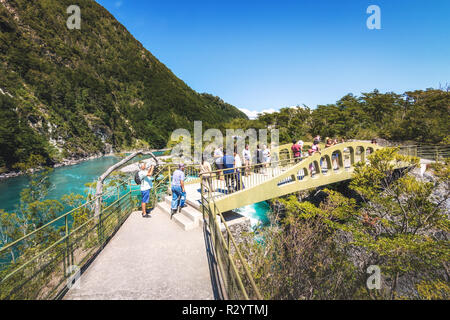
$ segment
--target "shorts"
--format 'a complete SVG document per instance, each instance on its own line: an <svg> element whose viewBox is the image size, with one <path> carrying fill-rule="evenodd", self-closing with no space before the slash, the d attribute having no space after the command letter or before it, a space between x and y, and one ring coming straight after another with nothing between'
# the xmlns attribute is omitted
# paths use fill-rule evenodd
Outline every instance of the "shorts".
<svg viewBox="0 0 450 320"><path fill-rule="evenodd" d="M225 168L224 167L223 163L216 163L217 170L221 170Z"/></svg>
<svg viewBox="0 0 450 320"><path fill-rule="evenodd" d="M150 193L150 189L143 191L141 191L142 199L142 203L149 203Z"/></svg>

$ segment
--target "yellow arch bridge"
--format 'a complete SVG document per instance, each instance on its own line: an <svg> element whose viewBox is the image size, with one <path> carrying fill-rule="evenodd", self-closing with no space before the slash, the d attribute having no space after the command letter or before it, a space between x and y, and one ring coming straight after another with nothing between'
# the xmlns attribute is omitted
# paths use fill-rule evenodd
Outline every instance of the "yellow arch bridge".
<svg viewBox="0 0 450 320"><path fill-rule="evenodd" d="M368 154L372 153L381 147L370 143L357 141L338 144L315 153L309 157L294 159L289 145L280 146L278 150L278 159L266 164L254 164L250 166L237 168L230 170L220 170L202 175L203 179L204 193L203 198L209 198L213 199L218 210L222 212L226 212L241 207L301 191L351 179L355 164L360 161L365 161ZM187 197L190 202L199 206L202 202L200 192L200 182L201 178L196 167L187 167L188 180L186 184Z"/></svg>

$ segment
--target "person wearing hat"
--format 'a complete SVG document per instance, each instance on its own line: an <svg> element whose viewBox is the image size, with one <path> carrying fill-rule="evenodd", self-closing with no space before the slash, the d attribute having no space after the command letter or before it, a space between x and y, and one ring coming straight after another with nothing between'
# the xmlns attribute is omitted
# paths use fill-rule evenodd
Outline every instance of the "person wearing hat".
<svg viewBox="0 0 450 320"><path fill-rule="evenodd" d="M178 169L174 171L172 178L172 183L171 187L172 193L171 211L171 216L177 212L179 206L181 211L182 207L186 207L185 202L186 198L185 187L184 188L185 172L184 174L185 165L180 163Z"/></svg>

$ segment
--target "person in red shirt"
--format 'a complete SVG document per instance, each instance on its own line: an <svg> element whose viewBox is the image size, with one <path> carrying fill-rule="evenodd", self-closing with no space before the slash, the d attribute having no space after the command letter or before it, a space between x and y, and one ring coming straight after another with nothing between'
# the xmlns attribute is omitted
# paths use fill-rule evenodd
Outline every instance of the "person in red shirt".
<svg viewBox="0 0 450 320"><path fill-rule="evenodd" d="M291 150L292 150L295 161L295 162L299 162L301 157L301 146L298 144L297 144L296 140L293 140L293 145L291 146Z"/></svg>

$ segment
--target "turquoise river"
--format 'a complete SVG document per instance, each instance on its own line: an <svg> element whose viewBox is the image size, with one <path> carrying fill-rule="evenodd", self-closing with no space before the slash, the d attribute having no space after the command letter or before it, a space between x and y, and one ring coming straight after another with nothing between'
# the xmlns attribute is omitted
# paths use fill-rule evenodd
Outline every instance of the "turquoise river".
<svg viewBox="0 0 450 320"><path fill-rule="evenodd" d="M60 199L63 195L72 193L79 194L85 194L86 190L85 183L94 181L113 164L117 162L119 158L112 156L105 156L100 158L85 161L78 164L56 168L54 169L49 178L52 186L47 197L49 199ZM21 190L27 187L28 180L26 176L20 176L11 178L0 180L0 208L8 212L14 212L15 209L19 202ZM267 215L270 210L269 204L263 202L237 209L236 211L245 216L249 217L253 227L261 223L264 225L268 223L268 219Z"/></svg>

